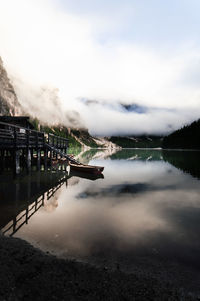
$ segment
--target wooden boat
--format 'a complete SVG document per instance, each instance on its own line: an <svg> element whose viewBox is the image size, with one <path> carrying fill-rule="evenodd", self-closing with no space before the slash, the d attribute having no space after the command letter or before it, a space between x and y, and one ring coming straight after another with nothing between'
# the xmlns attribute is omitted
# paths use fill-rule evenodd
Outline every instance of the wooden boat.
<svg viewBox="0 0 200 301"><path fill-rule="evenodd" d="M70 169L83 172L98 174L102 173L102 172L104 169L104 167L98 166L87 165L79 163L79 164L74 163L70 162L69 161Z"/></svg>

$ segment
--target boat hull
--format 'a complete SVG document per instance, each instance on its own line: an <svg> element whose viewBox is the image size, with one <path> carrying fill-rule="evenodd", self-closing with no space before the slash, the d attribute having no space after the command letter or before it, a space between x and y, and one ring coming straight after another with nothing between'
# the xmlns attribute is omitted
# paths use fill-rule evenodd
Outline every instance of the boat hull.
<svg viewBox="0 0 200 301"><path fill-rule="evenodd" d="M70 169L72 170L88 173L97 174L101 174L103 172L104 168L105 167L97 166L86 165L80 164L81 165L75 164L74 164L70 162L69 165L70 165Z"/></svg>

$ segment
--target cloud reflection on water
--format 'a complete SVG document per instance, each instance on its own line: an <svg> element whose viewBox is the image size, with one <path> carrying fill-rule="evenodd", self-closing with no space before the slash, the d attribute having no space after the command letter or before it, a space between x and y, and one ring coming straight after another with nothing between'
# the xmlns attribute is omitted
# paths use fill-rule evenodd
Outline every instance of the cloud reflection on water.
<svg viewBox="0 0 200 301"><path fill-rule="evenodd" d="M179 252L185 246L190 246L193 250L194 246L190 239L190 234L194 237L199 235L196 223L199 219L195 218L195 223L191 224L192 217L196 210L200 209L199 193L200 193L199 181L183 173L164 161L145 162L141 161L111 160L98 161L98 165L105 165L105 179L99 179L94 182L85 179L71 178L68 183L68 187L62 187L56 197L56 203L51 199L50 207L54 206L55 210L51 210L51 214L47 214L50 210L42 209L30 220L29 224L21 229L16 236L23 238L45 250L52 251L59 255L76 257L87 256L103 252L120 252L133 251L139 248L144 250L149 248L162 249L173 248L174 253Z"/></svg>

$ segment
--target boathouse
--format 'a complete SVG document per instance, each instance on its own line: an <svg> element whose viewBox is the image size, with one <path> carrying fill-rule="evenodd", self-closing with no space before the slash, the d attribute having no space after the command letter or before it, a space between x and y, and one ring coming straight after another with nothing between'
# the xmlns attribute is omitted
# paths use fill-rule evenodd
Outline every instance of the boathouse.
<svg viewBox="0 0 200 301"><path fill-rule="evenodd" d="M34 127L27 116L0 116L0 122L7 123L29 129L34 129Z"/></svg>
<svg viewBox="0 0 200 301"><path fill-rule="evenodd" d="M47 169L49 164L52 165L52 161L55 159L64 157L69 159L67 155L68 143L68 139L49 133L48 134L40 131L36 131L30 121L29 117L23 116L0 116L0 171L4 168L6 160L13 163L12 164L15 173L18 174L25 163L28 172L35 161L38 171L41 166L41 158L45 169Z"/></svg>

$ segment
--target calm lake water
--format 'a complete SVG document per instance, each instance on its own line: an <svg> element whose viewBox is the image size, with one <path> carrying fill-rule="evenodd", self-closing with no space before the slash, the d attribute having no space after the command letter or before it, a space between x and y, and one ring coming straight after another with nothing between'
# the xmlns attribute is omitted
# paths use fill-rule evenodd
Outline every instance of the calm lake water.
<svg viewBox="0 0 200 301"><path fill-rule="evenodd" d="M34 172L30 175L25 175L13 180L9 173L0 174L0 228L3 233L24 239L42 250L67 258L74 258L98 262L108 262L114 265L118 262L123 263L129 266L136 261L146 266L152 260L161 260L165 262L178 262L190 268L200 268L200 152L147 150L135 150L127 149L111 154L107 151L91 150L79 155L81 162L105 166L104 178L84 178L84 174L80 175L68 174L60 171L48 172Z"/></svg>

